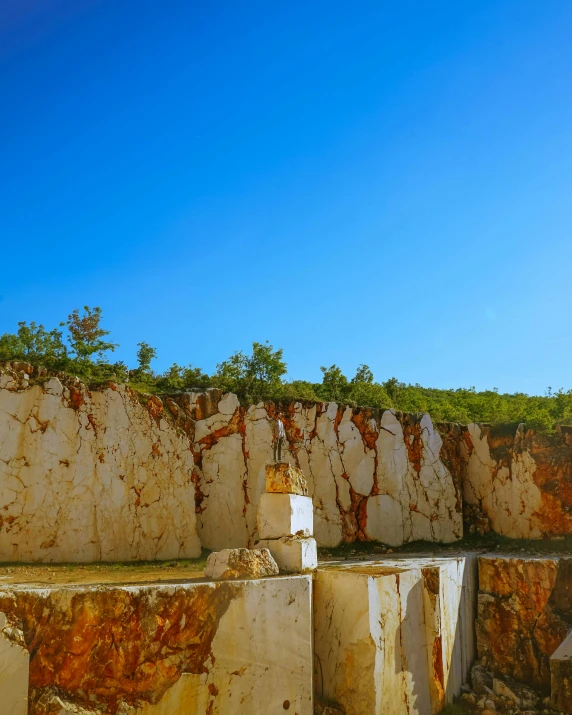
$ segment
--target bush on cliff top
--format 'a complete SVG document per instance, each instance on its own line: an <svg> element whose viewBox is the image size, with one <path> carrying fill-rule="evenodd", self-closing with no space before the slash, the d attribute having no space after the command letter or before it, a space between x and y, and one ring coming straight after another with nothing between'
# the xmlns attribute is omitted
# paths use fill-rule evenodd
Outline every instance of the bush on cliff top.
<svg viewBox="0 0 572 715"><path fill-rule="evenodd" d="M268 399L287 401L298 399L314 401L328 401L379 408L393 408L406 412L428 412L435 421L506 423L524 423L537 429L550 431L557 424L572 423L572 390L553 392L549 388L545 396L530 396L523 393L502 394L495 390L477 392L474 387L445 390L401 383L395 377L378 383L368 366L361 364L352 378L348 378L337 365L322 368L322 382L286 379L287 369L282 349L275 349L268 343L253 342L251 354L236 352L218 365L211 376L196 367L173 365L163 373L155 373L151 367L157 351L146 342L138 343L138 367L130 370L123 362L110 362L108 356L118 345L107 340L108 332L101 327L101 309L85 306L82 313L76 308L60 326L66 333L56 328L47 331L42 324L19 322L17 333L0 335L0 361L22 360L77 376L88 383L95 384L109 381L128 382L134 389L155 394L174 392L197 388L216 387L237 393L243 402L252 403Z"/></svg>

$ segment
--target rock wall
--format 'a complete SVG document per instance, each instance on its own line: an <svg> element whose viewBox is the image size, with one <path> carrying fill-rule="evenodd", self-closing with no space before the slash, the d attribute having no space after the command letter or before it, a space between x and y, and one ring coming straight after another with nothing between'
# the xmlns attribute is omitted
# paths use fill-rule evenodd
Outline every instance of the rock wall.
<svg viewBox="0 0 572 715"><path fill-rule="evenodd" d="M540 435L521 427L512 431L505 426L493 427L470 423L462 432L463 438L460 442L459 464L462 476L463 497L470 520L474 514L481 520L487 519L493 531L512 538L539 538L572 534L572 436L566 427L554 435Z"/></svg>
<svg viewBox="0 0 572 715"><path fill-rule="evenodd" d="M0 368L0 561L44 561L48 562L164 559L199 556L200 548L197 533L192 481L194 462L189 437L165 419L161 401L151 397L145 404L126 386L112 384L103 389L90 391L80 382L69 378L50 376L25 364Z"/></svg>
<svg viewBox="0 0 572 715"><path fill-rule="evenodd" d="M258 538L256 520L258 502L265 489L265 464L272 458L273 428L278 411L283 415L287 438L284 458L305 472L314 508L316 541L324 547L357 540L380 540L394 547L415 540L451 542L463 537L463 502L470 529L492 529L505 536L538 538L572 533L572 434L544 437L520 429L515 433L478 425L432 424L429 416L342 406L332 403L265 403L242 407L235 395L214 390L159 397L142 396L126 386L113 384L91 391L79 381L20 363L0 367L0 560L75 561L162 559L198 556L198 532L202 545L210 550L254 545Z"/></svg>
<svg viewBox="0 0 572 715"><path fill-rule="evenodd" d="M550 687L550 658L564 640L572 625L572 558L554 558L503 556L481 556L479 560L479 583L477 631L478 654L484 666L495 672L548 691Z"/></svg>
<svg viewBox="0 0 572 715"><path fill-rule="evenodd" d="M29 680L13 679L9 695L23 709L11 711L11 715L78 715L172 715L176 713L222 715L232 712L262 715L290 710L301 715L313 714L311 577L293 576L247 581L209 582L166 585L38 589L21 587L0 591L0 609L7 620L0 637L29 656ZM0 673L8 666L15 670L13 655L0 646ZM26 675L26 663L20 665L20 671Z"/></svg>
<svg viewBox="0 0 572 715"><path fill-rule="evenodd" d="M334 546L342 542L376 539L395 546L414 540L452 542L462 537L460 486L449 469L441 435L434 427L428 415L415 415L340 406L334 403L308 404L299 402L282 405L263 403L247 408L241 407L235 395L228 394L220 398L213 391L206 407L196 407L199 396L189 395L187 406L178 406L190 417L197 417L194 427L194 447L197 465L195 479L199 536L204 547L212 549L251 545L257 540L256 513L259 499L265 490L265 464L272 458L273 426L278 409L282 412L287 438L287 448L283 458L302 469L308 481L309 493L313 500L315 537L319 545Z"/></svg>

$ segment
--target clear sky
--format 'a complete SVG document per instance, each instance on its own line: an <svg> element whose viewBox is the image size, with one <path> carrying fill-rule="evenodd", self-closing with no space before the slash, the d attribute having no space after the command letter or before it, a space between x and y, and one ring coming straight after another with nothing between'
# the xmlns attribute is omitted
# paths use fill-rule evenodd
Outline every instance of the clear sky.
<svg viewBox="0 0 572 715"><path fill-rule="evenodd" d="M15 330L17 320L37 320L52 328L76 306L101 305L106 325L122 347L116 355L133 366L137 341L146 340L160 352L155 368L191 363L209 371L235 350L266 339L284 350L291 378L320 379L319 365L339 364L349 376L365 361L380 381L389 377L435 387L472 386L543 394L547 386L572 388L572 3L568 0L419 0L244 2L81 0L0 0L0 267L0 332Z"/></svg>

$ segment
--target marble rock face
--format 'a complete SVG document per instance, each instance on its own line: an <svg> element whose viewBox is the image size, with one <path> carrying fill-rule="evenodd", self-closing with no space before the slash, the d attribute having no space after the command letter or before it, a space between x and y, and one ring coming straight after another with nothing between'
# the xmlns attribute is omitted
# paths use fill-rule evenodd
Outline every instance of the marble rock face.
<svg viewBox="0 0 572 715"><path fill-rule="evenodd" d="M288 463L274 463L266 465L266 493L289 493L304 496L308 496L308 488L306 480L301 470Z"/></svg>
<svg viewBox="0 0 572 715"><path fill-rule="evenodd" d="M468 507L477 507L477 513L487 517L494 532L513 538L541 538L572 533L572 435L563 428L555 435L539 435L521 426L516 431L507 431L506 426L492 427L473 423L462 429L463 438L459 443L461 451L463 498Z"/></svg>
<svg viewBox="0 0 572 715"><path fill-rule="evenodd" d="M462 508L460 496L460 478L451 471L449 435L445 442L427 415L416 416L396 412L345 407L332 403L315 404L296 402L280 407L286 433L284 460L302 470L308 482L308 494L314 505L314 535L319 545L332 546L357 540L380 540L393 546L416 540L452 542L462 537ZM196 461L195 494L199 534L204 548L215 549L252 545L262 536L257 529L257 508L262 495L266 492L266 466L273 453L273 425L278 409L272 401L244 408L234 395L228 394L210 403L210 410L194 422L194 449ZM230 515L222 529L217 514ZM197 413L190 402L184 409L189 416Z"/></svg>
<svg viewBox="0 0 572 715"><path fill-rule="evenodd" d="M316 695L320 700L337 705L348 715L426 715L439 712L459 694L475 654L474 617L476 602L476 559L470 555L443 559L420 558L396 559L321 567L316 573L314 603L314 626Z"/></svg>
<svg viewBox="0 0 572 715"><path fill-rule="evenodd" d="M10 627L22 626L24 654L29 658L28 709L14 710L12 715L60 715L68 713L87 715L226 715L235 711L248 715L265 715L286 710L304 715L313 715L312 662L311 577L290 576L259 580L124 587L18 588L0 591L0 602ZM17 661L0 643L0 674L9 667L14 675L11 692L20 686Z"/></svg>
<svg viewBox="0 0 572 715"><path fill-rule="evenodd" d="M572 633L569 633L567 637L564 641L552 655L550 660L551 680L551 702L554 707L563 712L572 712Z"/></svg>
<svg viewBox="0 0 572 715"><path fill-rule="evenodd" d="M0 367L0 558L4 561L38 561L51 562L191 558L200 555L200 544L197 536L193 477L195 465L189 436L167 419L162 401L154 397L140 397L124 385L112 385L96 391L71 378L42 376L40 371L30 369L30 373Z"/></svg>
<svg viewBox="0 0 572 715"><path fill-rule="evenodd" d="M295 536L310 537L313 533L313 507L311 498L292 494L286 494L266 493L261 496L258 508L258 533L262 539L276 539L286 536Z"/></svg>
<svg viewBox="0 0 572 715"><path fill-rule="evenodd" d="M315 539L310 537L306 538L298 537L283 537L279 539L268 539L257 542L256 548L264 548L268 549L276 561L281 572L290 573L301 573L313 571L317 568L318 564L317 547Z"/></svg>
<svg viewBox="0 0 572 715"><path fill-rule="evenodd" d="M268 549L261 546L254 550L242 548L238 549L228 549L211 553L208 557L205 570L205 578L217 580L248 578L262 578L278 574L279 570L276 562Z"/></svg>
<svg viewBox="0 0 572 715"><path fill-rule="evenodd" d="M272 401L244 408L235 396L215 389L160 397L136 394L128 386L111 384L95 391L69 377L55 376L23 364L0 367L0 554L3 560L44 561L87 561L185 558L199 555L198 527L202 545L211 550L252 546L262 536L257 529L257 506L266 489L266 466L273 453L273 426L278 408ZM344 541L378 539L394 546L417 539L450 542L462 537L460 486L450 454L451 435L442 438L428 417L339 406L334 403L310 404L297 402L280 406L286 432L285 461L307 476L307 489L314 506L314 534L319 545L334 546Z"/></svg>
<svg viewBox="0 0 572 715"><path fill-rule="evenodd" d="M479 557L479 578L478 617L476 626L478 653L484 665L497 674L508 676L542 690L547 693L550 688L550 658L564 640L572 624L572 558L522 557L487 555Z"/></svg>

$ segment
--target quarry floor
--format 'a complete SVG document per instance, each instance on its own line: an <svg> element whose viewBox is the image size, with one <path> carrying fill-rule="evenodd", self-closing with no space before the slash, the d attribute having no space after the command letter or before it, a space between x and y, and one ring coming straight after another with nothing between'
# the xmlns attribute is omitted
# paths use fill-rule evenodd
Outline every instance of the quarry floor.
<svg viewBox="0 0 572 715"><path fill-rule="evenodd" d="M163 583L200 580L204 577L204 569L209 552L204 550L200 558L192 560L175 560L155 562L36 564L0 563L0 585L90 585L152 583ZM414 542L398 548L392 548L379 543L365 542L356 542L333 548L319 548L319 565L333 565L337 562L355 562L399 556L452 556L466 552L485 553L495 551L500 554L529 555L544 555L572 553L572 537L545 540L539 541L506 539L495 534L481 536L471 536L449 545L424 542Z"/></svg>

